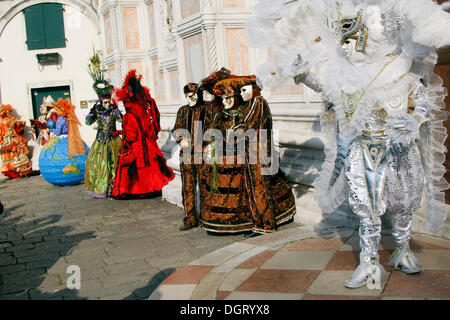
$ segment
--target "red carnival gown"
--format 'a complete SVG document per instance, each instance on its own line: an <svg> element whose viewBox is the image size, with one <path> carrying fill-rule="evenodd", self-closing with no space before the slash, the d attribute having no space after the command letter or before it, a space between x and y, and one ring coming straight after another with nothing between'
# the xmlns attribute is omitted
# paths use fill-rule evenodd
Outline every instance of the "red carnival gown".
<svg viewBox="0 0 450 320"><path fill-rule="evenodd" d="M171 168L167 166L166 161L157 143L158 135L160 130L159 117L159 112L156 106L154 99L149 97L147 106L140 104L125 101L126 113L123 118L123 146L119 153L119 159L112 197L119 199L144 198L161 195L162 188L170 182L175 176Z"/></svg>

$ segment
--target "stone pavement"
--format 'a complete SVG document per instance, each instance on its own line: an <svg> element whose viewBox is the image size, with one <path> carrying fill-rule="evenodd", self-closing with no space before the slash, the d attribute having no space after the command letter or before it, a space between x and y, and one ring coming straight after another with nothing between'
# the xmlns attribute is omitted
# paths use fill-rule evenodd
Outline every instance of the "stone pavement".
<svg viewBox="0 0 450 320"><path fill-rule="evenodd" d="M197 228L182 232L177 229L182 222L183 210L160 199L121 201L109 199L93 199L86 194L83 185L71 187L56 187L45 182L41 176L12 180L0 179L0 198L5 207L6 212L0 216L0 299L147 299L159 284L177 269L220 248L245 239L242 234L217 236L208 234L204 229ZM81 274L81 290L67 290L67 281L71 275L67 272L67 268L72 265L79 266ZM298 226L298 224L289 223L279 229L284 230Z"/></svg>
<svg viewBox="0 0 450 320"><path fill-rule="evenodd" d="M422 274L406 275L387 266L388 257L395 247L392 236L383 233L381 245L380 259L388 274L386 281L380 285L380 289L370 289L366 286L356 289L348 289L343 286L343 281L349 277L359 262L359 237L356 231L343 228L318 225L314 227L300 226L228 245L191 262L170 275L150 296L150 300L274 300L354 300L369 299L373 300L388 299L450 299L450 241L444 240L422 235L415 235L411 243L411 248L422 263L424 268Z"/></svg>

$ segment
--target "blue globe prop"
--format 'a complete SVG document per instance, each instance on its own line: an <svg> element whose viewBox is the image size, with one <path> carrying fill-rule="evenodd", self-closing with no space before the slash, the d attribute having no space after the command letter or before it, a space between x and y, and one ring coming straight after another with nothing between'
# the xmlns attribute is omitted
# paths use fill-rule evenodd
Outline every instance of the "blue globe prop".
<svg viewBox="0 0 450 320"><path fill-rule="evenodd" d="M68 141L67 136L57 136L50 139L44 146L39 157L39 166L43 178L49 183L60 186L72 186L81 183L84 179L86 161L89 150L88 146L85 143L86 153L72 158L68 158Z"/></svg>
<svg viewBox="0 0 450 320"><path fill-rule="evenodd" d="M56 121L53 119L49 119L46 124L47 128L50 129L55 129L56 127Z"/></svg>

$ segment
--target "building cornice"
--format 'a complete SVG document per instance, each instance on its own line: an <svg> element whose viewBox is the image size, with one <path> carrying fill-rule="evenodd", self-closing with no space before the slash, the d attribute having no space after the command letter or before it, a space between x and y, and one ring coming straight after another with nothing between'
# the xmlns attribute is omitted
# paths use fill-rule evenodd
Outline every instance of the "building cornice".
<svg viewBox="0 0 450 320"><path fill-rule="evenodd" d="M159 48L155 47L147 51L147 56L148 54L149 58L154 59L158 58L158 49Z"/></svg>
<svg viewBox="0 0 450 320"><path fill-rule="evenodd" d="M108 65L119 63L123 60L141 60L145 58L146 54L144 51L138 51L132 52L126 51L120 52L116 51L109 54L105 57L104 62L107 66Z"/></svg>
<svg viewBox="0 0 450 320"><path fill-rule="evenodd" d="M183 39L187 38L193 35L200 33L202 29L202 16L201 12L196 14L182 20L176 27L176 31L178 35L179 36Z"/></svg>
<svg viewBox="0 0 450 320"><path fill-rule="evenodd" d="M159 62L159 67L160 71L166 70L171 71L177 70L178 68L177 54L173 56L165 59L161 59Z"/></svg>
<svg viewBox="0 0 450 320"><path fill-rule="evenodd" d="M99 14L104 15L108 12L117 7L118 3L118 1L116 0L105 0L102 4L98 9Z"/></svg>

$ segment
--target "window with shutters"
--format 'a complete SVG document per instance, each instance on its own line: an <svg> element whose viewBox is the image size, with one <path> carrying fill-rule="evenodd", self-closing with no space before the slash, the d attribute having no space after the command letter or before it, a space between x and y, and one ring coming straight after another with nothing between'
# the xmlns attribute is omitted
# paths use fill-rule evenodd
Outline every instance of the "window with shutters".
<svg viewBox="0 0 450 320"><path fill-rule="evenodd" d="M58 3L43 3L28 7L24 10L26 27L27 43L28 50L45 49L59 48L66 47L66 43L64 27L63 10L62 5Z"/></svg>

